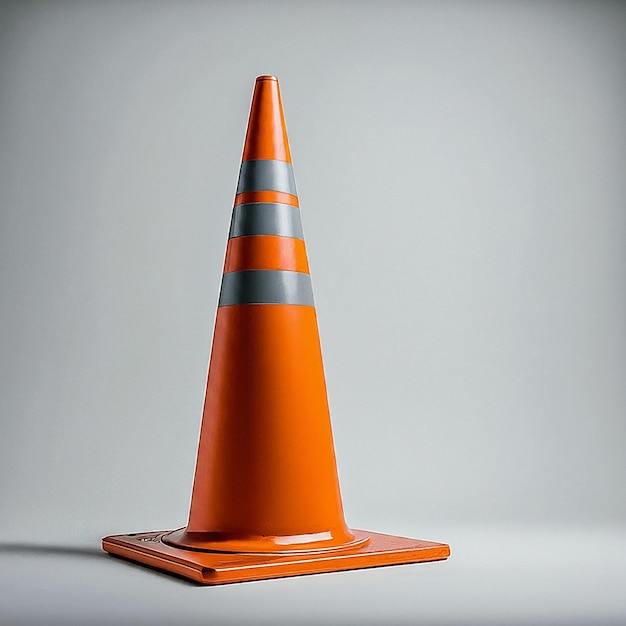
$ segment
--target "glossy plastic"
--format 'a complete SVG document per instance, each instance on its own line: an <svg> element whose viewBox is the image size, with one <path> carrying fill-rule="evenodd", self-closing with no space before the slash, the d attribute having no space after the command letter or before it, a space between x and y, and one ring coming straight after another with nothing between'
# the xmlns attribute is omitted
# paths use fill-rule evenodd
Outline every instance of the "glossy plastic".
<svg viewBox="0 0 626 626"><path fill-rule="evenodd" d="M294 297L275 300L251 304L239 290L253 282L287 275L304 279L293 283L308 285L309 265L299 223L298 197L277 189L286 187L284 172L291 173L291 158L277 78L264 76L256 80L242 160L247 163L239 189L256 189L235 195L238 216L234 219L226 252L224 272L230 291L220 301L216 318L188 526L177 530L109 537L103 540L104 550L189 577L206 584L446 558L449 553L448 545L348 529L345 522L337 472L316 312L311 300ZM264 214L238 214L259 208ZM286 236L267 234L268 230L296 235ZM260 159L269 163L248 163Z"/></svg>

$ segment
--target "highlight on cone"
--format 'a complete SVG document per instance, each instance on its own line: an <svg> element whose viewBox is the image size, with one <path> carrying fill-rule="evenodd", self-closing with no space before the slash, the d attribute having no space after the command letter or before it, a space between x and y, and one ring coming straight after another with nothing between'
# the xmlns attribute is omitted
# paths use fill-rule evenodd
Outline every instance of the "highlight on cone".
<svg viewBox="0 0 626 626"><path fill-rule="evenodd" d="M102 543L105 551L209 584L441 559L449 557L448 545L349 529L344 518L336 464L315 305L278 79L270 75L256 78L231 221L213 338L188 525L175 531L158 531L106 537Z"/></svg>

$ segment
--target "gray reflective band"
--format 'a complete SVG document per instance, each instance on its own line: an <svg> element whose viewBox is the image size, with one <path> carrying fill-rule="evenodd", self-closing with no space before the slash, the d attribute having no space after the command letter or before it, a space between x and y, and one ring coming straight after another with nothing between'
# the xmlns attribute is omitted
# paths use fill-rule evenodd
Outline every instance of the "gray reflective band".
<svg viewBox="0 0 626 626"><path fill-rule="evenodd" d="M270 191L285 192L293 195L297 195L293 171L291 163L275 160L250 160L242 162L238 181L237 194L246 192L261 191L265 190Z"/></svg>
<svg viewBox="0 0 626 626"><path fill-rule="evenodd" d="M246 271L231 272L223 275L219 306L243 304L285 304L314 306L313 296L310 275L301 272L278 270L244 270Z"/></svg>
<svg viewBox="0 0 626 626"><path fill-rule="evenodd" d="M233 210L230 232L230 238L253 235L275 235L303 239L300 211L297 207L285 204L275 203L249 203L235 206Z"/></svg>

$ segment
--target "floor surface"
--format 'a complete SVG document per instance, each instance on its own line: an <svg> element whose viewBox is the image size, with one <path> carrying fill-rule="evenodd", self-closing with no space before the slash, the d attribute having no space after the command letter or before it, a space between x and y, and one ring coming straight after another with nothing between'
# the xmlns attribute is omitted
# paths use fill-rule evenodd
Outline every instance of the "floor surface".
<svg viewBox="0 0 626 626"><path fill-rule="evenodd" d="M426 538L451 543L452 555L448 561L208 587L203 587L102 553L96 541L70 545L38 545L15 542L0 542L0 623L5 624L283 624L501 624L626 625L626 529L614 527L501 528L448 528L443 536Z"/></svg>

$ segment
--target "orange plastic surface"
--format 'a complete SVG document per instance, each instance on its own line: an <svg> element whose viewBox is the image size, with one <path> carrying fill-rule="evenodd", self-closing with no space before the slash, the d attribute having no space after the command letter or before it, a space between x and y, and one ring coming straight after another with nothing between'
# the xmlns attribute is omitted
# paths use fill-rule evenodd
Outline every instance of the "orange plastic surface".
<svg viewBox="0 0 626 626"><path fill-rule="evenodd" d="M247 132L243 152L242 161L257 159L273 159L291 162L291 157L286 129L278 80L273 76L258 76L256 82L251 107Z"/></svg>
<svg viewBox="0 0 626 626"><path fill-rule="evenodd" d="M324 553L274 554L239 554L185 550L168 545L162 538L171 531L150 532L106 537L103 541L104 550L113 554L190 579L200 584L211 585L373 567L442 560L450 555L449 547L444 544L356 530L352 530L353 535L364 543L354 549Z"/></svg>
<svg viewBox="0 0 626 626"><path fill-rule="evenodd" d="M311 548L340 545L353 540L344 522L337 473L315 308L307 306L274 305L240 305L220 307L217 314L189 521L187 533L206 533L215 549L231 549L227 546L233 541L242 549L241 539L249 541L246 551L279 550L271 537L281 537L285 549L292 549L294 544L309 544Z"/></svg>
<svg viewBox="0 0 626 626"><path fill-rule="evenodd" d="M285 192L271 191L264 191L244 192L236 195L234 203L235 206L242 204L260 202L273 202L292 205L293 206L299 207L298 197L294 195Z"/></svg>
<svg viewBox="0 0 626 626"><path fill-rule="evenodd" d="M309 273L309 269L304 240L270 235L255 235L232 238L228 242L225 260L224 273L235 271L265 269L288 270Z"/></svg>

